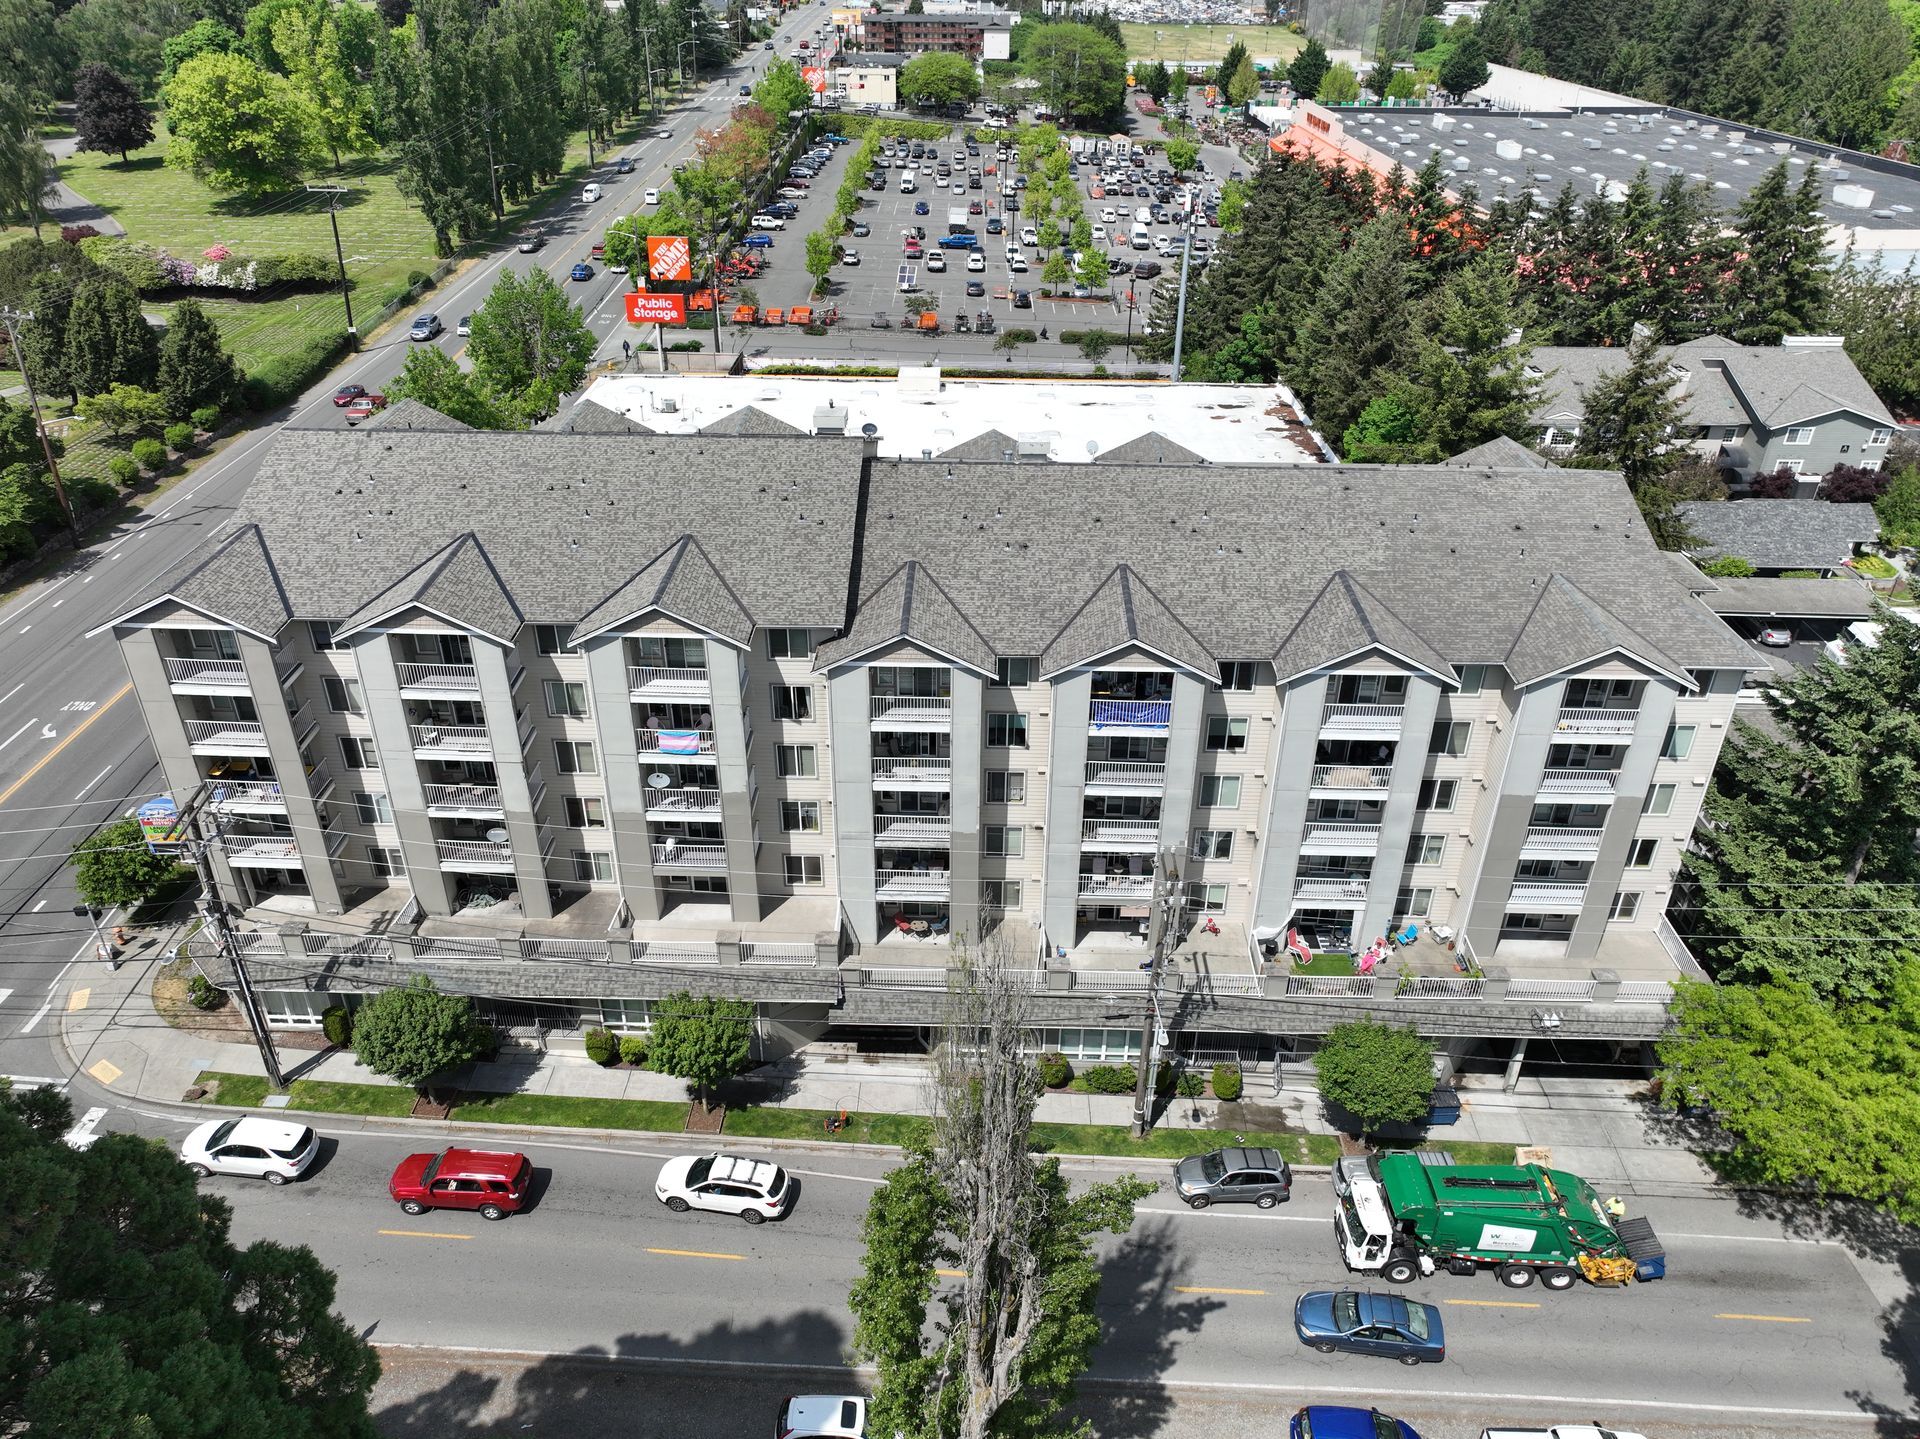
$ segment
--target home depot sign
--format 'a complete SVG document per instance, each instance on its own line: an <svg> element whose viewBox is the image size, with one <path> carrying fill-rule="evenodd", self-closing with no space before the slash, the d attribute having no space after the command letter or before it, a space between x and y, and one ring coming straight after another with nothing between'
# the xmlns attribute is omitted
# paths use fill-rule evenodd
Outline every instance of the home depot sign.
<svg viewBox="0 0 1920 1439"><path fill-rule="evenodd" d="M649 236L647 241L648 273L651 279L659 281L685 281L691 279L690 246L688 238L679 236Z"/></svg>
<svg viewBox="0 0 1920 1439"><path fill-rule="evenodd" d="M684 325L686 321L686 297L682 295L637 291L626 294L626 313L630 323L641 324Z"/></svg>

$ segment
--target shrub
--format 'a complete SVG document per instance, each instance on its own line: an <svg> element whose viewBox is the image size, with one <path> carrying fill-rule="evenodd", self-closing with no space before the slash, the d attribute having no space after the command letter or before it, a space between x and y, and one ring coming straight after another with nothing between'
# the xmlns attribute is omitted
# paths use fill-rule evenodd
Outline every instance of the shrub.
<svg viewBox="0 0 1920 1439"><path fill-rule="evenodd" d="M219 1007L226 999L226 992L214 985L201 974L196 973L190 979L188 988L190 1002L199 1010L210 1011Z"/></svg>
<svg viewBox="0 0 1920 1439"><path fill-rule="evenodd" d="M1822 577L1819 571L1808 569L1790 569L1781 571L1781 578L1790 579L1817 579Z"/></svg>
<svg viewBox="0 0 1920 1439"><path fill-rule="evenodd" d="M622 1062L634 1067L640 1067L645 1064L647 1055L647 1044L645 1038L639 1035L626 1035L619 1040L619 1057Z"/></svg>
<svg viewBox="0 0 1920 1439"><path fill-rule="evenodd" d="M218 407L213 405L205 405L195 408L191 413L190 418L193 425L200 431L210 432L217 428L221 418L221 413Z"/></svg>
<svg viewBox="0 0 1920 1439"><path fill-rule="evenodd" d="M116 453L109 461L109 471L114 481L123 487L130 487L141 477L141 464L130 455Z"/></svg>
<svg viewBox="0 0 1920 1439"><path fill-rule="evenodd" d="M1088 1091L1098 1094L1119 1094L1131 1092L1135 1086L1135 1072L1126 1066L1112 1065L1093 1066L1080 1074L1082 1083Z"/></svg>
<svg viewBox="0 0 1920 1439"><path fill-rule="evenodd" d="M1071 1081L1073 1072L1069 1061L1062 1055L1056 1052L1048 1052L1040 1055L1037 1064L1038 1077L1047 1088L1054 1089L1063 1087Z"/></svg>
<svg viewBox="0 0 1920 1439"><path fill-rule="evenodd" d="M293 351L266 361L247 376L242 388L243 403L251 410L270 409L292 401L333 365L347 346L347 335L341 330L312 337Z"/></svg>
<svg viewBox="0 0 1920 1439"><path fill-rule="evenodd" d="M164 441L168 448L176 453L183 453L192 447L196 432L195 427L188 422L176 422L166 426L164 432Z"/></svg>
<svg viewBox="0 0 1920 1439"><path fill-rule="evenodd" d="M1892 579L1897 573L1895 566L1883 557L1871 554L1864 554L1853 560L1852 567L1856 573L1869 578L1880 579Z"/></svg>
<svg viewBox="0 0 1920 1439"><path fill-rule="evenodd" d="M1231 1064L1218 1064L1213 1067L1211 1074L1211 1085L1215 1098L1223 1102L1237 1101L1243 1093L1244 1078L1239 1066Z"/></svg>
<svg viewBox="0 0 1920 1439"><path fill-rule="evenodd" d="M1753 577L1756 573L1755 567L1748 561L1741 557L1733 555L1721 555L1701 566L1703 573L1712 578L1740 578Z"/></svg>
<svg viewBox="0 0 1920 1439"><path fill-rule="evenodd" d="M1176 1092L1180 1097L1194 1099L1202 1097L1205 1092L1205 1084L1202 1078L1197 1072L1181 1071L1177 1077Z"/></svg>
<svg viewBox="0 0 1920 1439"><path fill-rule="evenodd" d="M335 1005L324 1010L321 1017L322 1032L329 1043L338 1048L349 1048L351 1041L351 1013L346 1007Z"/></svg>
<svg viewBox="0 0 1920 1439"><path fill-rule="evenodd" d="M83 224L72 226L62 226L60 233L61 242L77 246L82 240L97 236L100 232L92 225Z"/></svg>
<svg viewBox="0 0 1920 1439"><path fill-rule="evenodd" d="M135 441L131 447L132 458L141 466L150 472L157 472L166 466L168 459L167 447L160 441L149 438L144 438Z"/></svg>
<svg viewBox="0 0 1920 1439"><path fill-rule="evenodd" d="M475 1058L482 1060L492 1060L497 1056L500 1046L499 1032L494 1025L477 1021L473 1027L475 1046Z"/></svg>
<svg viewBox="0 0 1920 1439"><path fill-rule="evenodd" d="M78 515L85 515L105 508L117 502L119 497L113 486L105 481L89 476L78 476L66 482L69 500ZM130 459L125 456L116 456L115 459ZM137 465L134 475L137 479Z"/></svg>
<svg viewBox="0 0 1920 1439"><path fill-rule="evenodd" d="M585 1052L590 1060L603 1066L611 1064L619 1054L619 1044L615 1035L605 1028L597 1027L586 1030L584 1037Z"/></svg>
<svg viewBox="0 0 1920 1439"><path fill-rule="evenodd" d="M1153 1082L1153 1091L1156 1096L1163 1098L1169 1097L1174 1093L1176 1081L1176 1068L1170 1060L1161 1060L1156 1069Z"/></svg>

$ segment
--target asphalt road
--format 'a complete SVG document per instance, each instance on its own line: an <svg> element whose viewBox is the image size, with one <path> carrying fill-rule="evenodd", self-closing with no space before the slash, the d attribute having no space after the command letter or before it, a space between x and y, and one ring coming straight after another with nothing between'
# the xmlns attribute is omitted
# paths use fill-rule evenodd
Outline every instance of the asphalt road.
<svg viewBox="0 0 1920 1439"><path fill-rule="evenodd" d="M1881 1332L1879 1304L1903 1289L1899 1232L1873 1235L1874 1259L1716 1198L1649 1200L1644 1207L1668 1245L1671 1278L1621 1291L1509 1292L1489 1278L1431 1277L1407 1291L1442 1306L1450 1346L1445 1364L1412 1371L1386 1361L1308 1351L1290 1333L1290 1305L1301 1291L1349 1284L1330 1235L1331 1193L1323 1176L1299 1176L1292 1203L1279 1213L1186 1210L1163 1192L1148 1199L1129 1235L1102 1243L1104 1340L1093 1368L1127 1423L1103 1432L1155 1436L1177 1396L1193 1390L1263 1401L1373 1403L1421 1423L1429 1438L1476 1435L1485 1422L1593 1418L1649 1433L1788 1433L1806 1436L1904 1432L1885 1413L1910 1411L1915 1373ZM786 1221L754 1228L722 1216L667 1212L650 1193L659 1161L688 1146L665 1135L609 1145L585 1136L535 1144L514 1138L540 1171L533 1209L495 1224L452 1211L408 1218L385 1197L385 1179L402 1154L437 1144L386 1125L322 1125L332 1142L309 1178L285 1189L216 1177L205 1184L234 1203L236 1236L306 1242L340 1275L339 1304L348 1320L382 1346L486 1352L552 1368L565 1356L611 1359L599 1381L717 1364L818 1389L843 1384L851 1326L844 1296L860 1265L860 1218L886 1161L859 1153L799 1151L782 1155L802 1189ZM108 1123L178 1140L188 1122L120 1111ZM771 1419L729 1401L721 1432L749 1434ZM1115 1172L1089 1164L1076 1177Z"/></svg>

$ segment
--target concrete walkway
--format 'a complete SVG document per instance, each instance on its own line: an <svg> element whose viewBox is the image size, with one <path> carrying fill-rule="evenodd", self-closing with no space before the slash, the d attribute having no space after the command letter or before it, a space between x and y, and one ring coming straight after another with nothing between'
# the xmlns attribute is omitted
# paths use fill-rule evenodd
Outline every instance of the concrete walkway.
<svg viewBox="0 0 1920 1439"><path fill-rule="evenodd" d="M1460 1123L1431 1130L1430 1143L1477 1140L1546 1147L1554 1164L1581 1174L1604 1190L1640 1195L1695 1192L1713 1182L1711 1173L1685 1146L1694 1133L1659 1116L1632 1095L1643 1086L1620 1080L1526 1078L1513 1093L1502 1092L1499 1076L1466 1076L1455 1080L1464 1103ZM118 1095L175 1104L203 1070L263 1076L264 1063L244 1030L187 1031L166 1023L150 1000L153 975L172 948L172 936L142 938L119 971L93 960L77 964L54 999L60 1043L71 1065ZM799 1055L748 1075L761 1103L814 1110L904 1114L927 1113L927 1064L907 1056ZM587 1060L577 1039L562 1039L544 1053L508 1051L497 1060L471 1064L450 1077L451 1085L470 1090L685 1102L686 1082L650 1071L602 1067ZM1277 1094L1269 1077L1255 1078L1242 1102L1173 1100L1155 1120L1160 1127L1219 1127L1222 1131L1336 1133L1323 1115L1307 1068L1291 1065ZM1042 1122L1125 1126L1131 1119L1132 1095L1042 1094L1035 1115ZM391 1083L361 1066L350 1052L282 1046L279 1060L287 1078L370 1084Z"/></svg>

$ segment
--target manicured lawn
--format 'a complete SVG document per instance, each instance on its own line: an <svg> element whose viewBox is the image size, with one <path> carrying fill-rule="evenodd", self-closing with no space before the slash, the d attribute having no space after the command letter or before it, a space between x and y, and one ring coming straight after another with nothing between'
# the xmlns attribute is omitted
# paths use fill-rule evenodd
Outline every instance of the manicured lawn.
<svg viewBox="0 0 1920 1439"><path fill-rule="evenodd" d="M1328 952L1314 955L1310 962L1304 965L1294 962L1289 965L1290 973L1313 976L1353 976L1356 972L1352 956L1348 953Z"/></svg>
<svg viewBox="0 0 1920 1439"><path fill-rule="evenodd" d="M1144 1140L1135 1140L1127 1129L1117 1126L1039 1123L1032 1126L1033 1147L1042 1152L1152 1158L1177 1158L1218 1148L1236 1137L1248 1146L1273 1148L1294 1163L1330 1164L1339 1155L1338 1140L1331 1136L1242 1132L1234 1134L1218 1130L1158 1129Z"/></svg>
<svg viewBox="0 0 1920 1439"><path fill-rule="evenodd" d="M1185 60L1222 60L1236 39L1247 47L1256 64L1271 57L1287 63L1304 48L1305 39L1280 26L1148 24L1123 22L1120 27L1128 56L1136 59Z"/></svg>
<svg viewBox="0 0 1920 1439"><path fill-rule="evenodd" d="M259 1106L268 1092L268 1083L264 1077L229 1074L215 1071L205 1071L197 1076L195 1084L217 1088L206 1102L249 1108Z"/></svg>
<svg viewBox="0 0 1920 1439"><path fill-rule="evenodd" d="M526 1094L512 1094L496 1096L468 1096L452 1113L456 1121L535 1126L617 1129L660 1132L684 1132L689 1105L676 1101L654 1101Z"/></svg>
<svg viewBox="0 0 1920 1439"><path fill-rule="evenodd" d="M728 1110L724 1133L735 1137L818 1139L900 1146L925 1133L927 1121L923 1117L882 1114L847 1114L847 1127L829 1134L826 1127L830 1111L771 1107Z"/></svg>
<svg viewBox="0 0 1920 1439"><path fill-rule="evenodd" d="M415 1097L414 1092L405 1087L307 1080L296 1080L290 1088L291 1107L298 1109L379 1117L405 1117L411 1113Z"/></svg>

